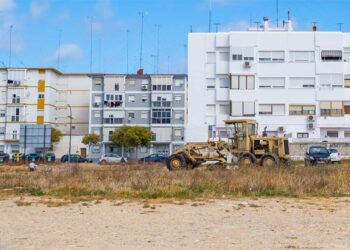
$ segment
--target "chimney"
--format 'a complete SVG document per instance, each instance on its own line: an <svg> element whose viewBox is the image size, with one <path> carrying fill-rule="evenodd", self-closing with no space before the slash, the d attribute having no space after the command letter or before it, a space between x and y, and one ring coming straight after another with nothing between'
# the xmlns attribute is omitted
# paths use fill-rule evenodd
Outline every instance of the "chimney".
<svg viewBox="0 0 350 250"><path fill-rule="evenodd" d="M313 24L312 29L313 32L316 32L317 30L317 25L315 24Z"/></svg>
<svg viewBox="0 0 350 250"><path fill-rule="evenodd" d="M264 31L268 31L269 29L269 25L268 20L269 22L269 17L265 16L263 19L263 27Z"/></svg>

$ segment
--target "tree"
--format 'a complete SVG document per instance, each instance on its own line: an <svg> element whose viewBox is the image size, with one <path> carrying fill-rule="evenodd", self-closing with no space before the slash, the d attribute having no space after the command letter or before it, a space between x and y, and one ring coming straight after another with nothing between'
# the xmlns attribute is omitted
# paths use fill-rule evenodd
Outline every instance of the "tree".
<svg viewBox="0 0 350 250"><path fill-rule="evenodd" d="M150 143L152 139L152 132L148 128L140 126L128 126L124 125L113 132L111 136L111 140L113 145L118 146L135 147L136 149L136 159L137 157L137 151L139 146L148 147L150 146Z"/></svg>
<svg viewBox="0 0 350 250"><path fill-rule="evenodd" d="M101 137L98 135L94 133L90 134L88 134L83 137L82 142L84 145L88 145L89 155L89 157L91 157L91 153L90 150L92 145L96 145L97 144L101 141Z"/></svg>
<svg viewBox="0 0 350 250"><path fill-rule="evenodd" d="M63 135L61 131L55 128L51 128L51 144L58 143L61 139Z"/></svg>

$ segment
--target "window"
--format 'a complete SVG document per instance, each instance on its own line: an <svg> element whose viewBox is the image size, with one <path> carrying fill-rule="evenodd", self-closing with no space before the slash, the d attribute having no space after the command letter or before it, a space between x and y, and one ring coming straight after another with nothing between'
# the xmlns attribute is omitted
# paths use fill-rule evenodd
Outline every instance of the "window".
<svg viewBox="0 0 350 250"><path fill-rule="evenodd" d="M207 63L215 63L216 61L216 53L214 52L207 52Z"/></svg>
<svg viewBox="0 0 350 250"><path fill-rule="evenodd" d="M5 117L5 110L0 110L0 117Z"/></svg>
<svg viewBox="0 0 350 250"><path fill-rule="evenodd" d="M159 124L170 124L171 122L171 109L152 109L152 123Z"/></svg>
<svg viewBox="0 0 350 250"><path fill-rule="evenodd" d="M94 107L100 107L101 103L101 96L94 96Z"/></svg>
<svg viewBox="0 0 350 250"><path fill-rule="evenodd" d="M95 85L99 86L100 85L102 84L102 78L98 77L99 78L95 78Z"/></svg>
<svg viewBox="0 0 350 250"><path fill-rule="evenodd" d="M284 62L285 60L285 55L284 51L260 51L259 54L259 62Z"/></svg>
<svg viewBox="0 0 350 250"><path fill-rule="evenodd" d="M152 90L155 91L171 91L171 85L165 84L160 85L160 84L158 85L152 85Z"/></svg>
<svg viewBox="0 0 350 250"><path fill-rule="evenodd" d="M142 112L141 115L141 119L148 119L148 112Z"/></svg>
<svg viewBox="0 0 350 250"><path fill-rule="evenodd" d="M344 137L346 138L350 138L350 131L344 131Z"/></svg>
<svg viewBox="0 0 350 250"><path fill-rule="evenodd" d="M319 76L320 86L323 87L343 87L343 76L340 74L322 74Z"/></svg>
<svg viewBox="0 0 350 250"><path fill-rule="evenodd" d="M294 78L289 78L289 88L314 88L315 86L315 78L311 77L292 77Z"/></svg>
<svg viewBox="0 0 350 250"><path fill-rule="evenodd" d="M230 105L228 104L220 104L219 107L219 114L224 115L229 115L230 113Z"/></svg>
<svg viewBox="0 0 350 250"><path fill-rule="evenodd" d="M146 95L142 95L141 98L142 103L143 102L147 102L148 100L148 96Z"/></svg>
<svg viewBox="0 0 350 250"><path fill-rule="evenodd" d="M180 95L176 95L174 99L175 99L175 102L180 103L182 100L182 96Z"/></svg>
<svg viewBox="0 0 350 250"><path fill-rule="evenodd" d="M179 137L183 136L182 135L182 129L174 129L174 136Z"/></svg>
<svg viewBox="0 0 350 250"><path fill-rule="evenodd" d="M350 101L345 101L344 104L344 114L350 114Z"/></svg>
<svg viewBox="0 0 350 250"><path fill-rule="evenodd" d="M304 132L300 133L297 133L297 138L309 138L309 133L305 133Z"/></svg>
<svg viewBox="0 0 350 250"><path fill-rule="evenodd" d="M215 110L216 110L215 104L207 104L206 107L206 115L215 116L216 112Z"/></svg>
<svg viewBox="0 0 350 250"><path fill-rule="evenodd" d="M220 61L223 61L228 62L229 60L229 52L219 52L219 57Z"/></svg>
<svg viewBox="0 0 350 250"><path fill-rule="evenodd" d="M241 60L248 61L254 61L254 48L252 47L233 47L231 53L232 51L232 60L235 61L243 61Z"/></svg>
<svg viewBox="0 0 350 250"><path fill-rule="evenodd" d="M314 105L290 105L289 108L289 115L315 115L316 113L316 106Z"/></svg>
<svg viewBox="0 0 350 250"><path fill-rule="evenodd" d="M182 79L175 79L174 82L174 86L179 87L183 86L184 84L184 80Z"/></svg>
<svg viewBox="0 0 350 250"><path fill-rule="evenodd" d="M350 75L344 75L344 87L346 88L350 88Z"/></svg>
<svg viewBox="0 0 350 250"><path fill-rule="evenodd" d="M128 102L135 102L135 96L133 95L129 95L128 98Z"/></svg>
<svg viewBox="0 0 350 250"><path fill-rule="evenodd" d="M259 115L285 115L285 105L283 104L260 104L259 107Z"/></svg>
<svg viewBox="0 0 350 250"><path fill-rule="evenodd" d="M254 89L255 87L255 77L252 75L232 75L231 80L231 89L238 89L242 90L249 89Z"/></svg>
<svg viewBox="0 0 350 250"><path fill-rule="evenodd" d="M338 131L327 131L327 132L326 136L332 138L338 138Z"/></svg>
<svg viewBox="0 0 350 250"><path fill-rule="evenodd" d="M119 83L116 83L115 86L115 91L119 91Z"/></svg>
<svg viewBox="0 0 350 250"><path fill-rule="evenodd" d="M342 114L342 102L340 101L321 101L320 104L320 115L323 116L341 116Z"/></svg>
<svg viewBox="0 0 350 250"><path fill-rule="evenodd" d="M259 78L259 88L284 88L285 86L285 78Z"/></svg>
<svg viewBox="0 0 350 250"><path fill-rule="evenodd" d="M232 102L231 115L232 116L254 116L255 114L255 103L253 102Z"/></svg>
<svg viewBox="0 0 350 250"><path fill-rule="evenodd" d="M342 61L342 51L340 50L322 50L321 53L321 60L324 61Z"/></svg>
<svg viewBox="0 0 350 250"><path fill-rule="evenodd" d="M100 112L96 112L95 110L94 115L95 118L100 118L101 115Z"/></svg>
<svg viewBox="0 0 350 250"><path fill-rule="evenodd" d="M314 62L314 59L315 55L314 51L291 51L289 52L290 62Z"/></svg>
<svg viewBox="0 0 350 250"><path fill-rule="evenodd" d="M130 112L129 111L128 116L129 121L130 119L134 119L135 118L135 114L136 113Z"/></svg>
<svg viewBox="0 0 350 250"><path fill-rule="evenodd" d="M133 78L129 78L128 81L129 85L135 85L136 84L136 80Z"/></svg>
<svg viewBox="0 0 350 250"><path fill-rule="evenodd" d="M215 83L215 78L208 78L206 79L207 83L207 87L208 89L215 88L216 82Z"/></svg>
<svg viewBox="0 0 350 250"><path fill-rule="evenodd" d="M219 84L220 88L228 88L229 87L229 83L227 78L220 78L219 80Z"/></svg>
<svg viewBox="0 0 350 250"><path fill-rule="evenodd" d="M5 133L5 127L0 127L0 135L4 135ZM0 151L1 153L1 149Z"/></svg>
<svg viewBox="0 0 350 250"><path fill-rule="evenodd" d="M181 112L177 112L175 111L174 115L174 119L178 120L182 120L183 118L183 113Z"/></svg>
<svg viewBox="0 0 350 250"><path fill-rule="evenodd" d="M42 94L38 94L38 99L44 99L44 96L46 95Z"/></svg>
<svg viewBox="0 0 350 250"><path fill-rule="evenodd" d="M170 100L171 97L167 97L157 96L156 99L156 101L152 101L152 106L155 107L170 107L171 105L171 100L170 102L171 98Z"/></svg>

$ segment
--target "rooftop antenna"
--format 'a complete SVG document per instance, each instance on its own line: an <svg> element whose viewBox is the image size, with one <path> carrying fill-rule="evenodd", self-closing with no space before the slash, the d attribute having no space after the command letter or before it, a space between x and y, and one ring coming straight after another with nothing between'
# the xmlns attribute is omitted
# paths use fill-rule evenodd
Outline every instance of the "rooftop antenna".
<svg viewBox="0 0 350 250"><path fill-rule="evenodd" d="M159 71L159 38L160 24L155 24L155 27L157 31L157 44L156 59L156 72L158 75Z"/></svg>
<svg viewBox="0 0 350 250"><path fill-rule="evenodd" d="M220 25L220 23L214 23L214 24L216 28L216 34L218 32L218 28Z"/></svg>
<svg viewBox="0 0 350 250"><path fill-rule="evenodd" d="M279 26L279 0L276 0L276 23L278 29Z"/></svg>
<svg viewBox="0 0 350 250"><path fill-rule="evenodd" d="M13 25L10 25L10 30L9 28L10 36L9 51L9 68L11 68L12 51L12 35Z"/></svg>
<svg viewBox="0 0 350 250"><path fill-rule="evenodd" d="M90 73L92 73L93 57L93 24L94 16L89 16L87 17L90 21Z"/></svg>
<svg viewBox="0 0 350 250"><path fill-rule="evenodd" d="M258 31L259 30L260 22L258 21L255 22L257 30Z"/></svg>
<svg viewBox="0 0 350 250"><path fill-rule="evenodd" d="M342 25L343 27L344 23L336 23L336 24L338 27L339 31L342 31Z"/></svg>
<svg viewBox="0 0 350 250"><path fill-rule="evenodd" d="M57 64L57 68L59 71L60 67L60 58L61 42L61 35L62 31L60 28L59 32L58 41L58 49Z"/></svg>
<svg viewBox="0 0 350 250"><path fill-rule="evenodd" d="M157 59L157 55L151 54L151 56L153 59L153 73L156 74L156 67Z"/></svg>
<svg viewBox="0 0 350 250"><path fill-rule="evenodd" d="M128 28L126 31L126 71L128 75L129 73L129 35L130 31Z"/></svg>
<svg viewBox="0 0 350 250"><path fill-rule="evenodd" d="M317 31L317 26L318 22L314 22L316 21L312 22L313 26L312 27L312 31L315 31L313 32Z"/></svg>
<svg viewBox="0 0 350 250"><path fill-rule="evenodd" d="M99 71L102 72L102 44L101 37L98 42L99 42L98 46L99 45L98 49L99 49L98 53L99 65Z"/></svg>
<svg viewBox="0 0 350 250"><path fill-rule="evenodd" d="M140 48L140 67L138 68L142 69L142 62L143 46L143 32L144 16L144 12L142 11L138 13L141 17L141 33Z"/></svg>
<svg viewBox="0 0 350 250"><path fill-rule="evenodd" d="M190 33L194 32L193 31L193 28L191 24L190 26Z"/></svg>
<svg viewBox="0 0 350 250"><path fill-rule="evenodd" d="M209 33L211 33L211 25L212 19L211 21L212 15L212 0L209 0Z"/></svg>

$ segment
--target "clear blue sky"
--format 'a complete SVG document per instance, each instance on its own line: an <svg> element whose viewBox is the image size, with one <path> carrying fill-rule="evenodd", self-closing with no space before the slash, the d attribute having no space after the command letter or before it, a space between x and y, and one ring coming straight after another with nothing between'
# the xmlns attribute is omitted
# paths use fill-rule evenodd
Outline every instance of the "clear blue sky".
<svg viewBox="0 0 350 250"><path fill-rule="evenodd" d="M9 36L10 25L13 25L12 34L12 66L25 67L57 67L57 58L59 30L62 30L61 37L60 70L64 72L89 72L90 58L90 32L88 16L94 16L93 35L93 72L118 73L126 73L126 30L129 29L129 73L134 73L139 66L140 43L140 27L141 19L138 12L145 11L144 32L143 67L147 73L154 73L154 59L151 55L156 55L157 34L155 24L160 24L159 73L167 73L169 60L169 68L171 73L183 73L185 69L185 50L184 46L187 42L187 35L192 24L193 32L199 32L208 31L208 13L210 0L0 0L0 67L9 63ZM279 20L286 19L287 11L291 11L295 29L301 31L310 29L312 21L317 21L320 31L334 31L338 30L336 23L344 23L342 31L350 31L349 13L350 1L346 0L279 0ZM250 22L261 21L263 16L269 16L272 23L276 21L276 0L212 0L212 30L216 31L214 23L220 23L219 31L238 30L244 30L249 26Z"/></svg>

